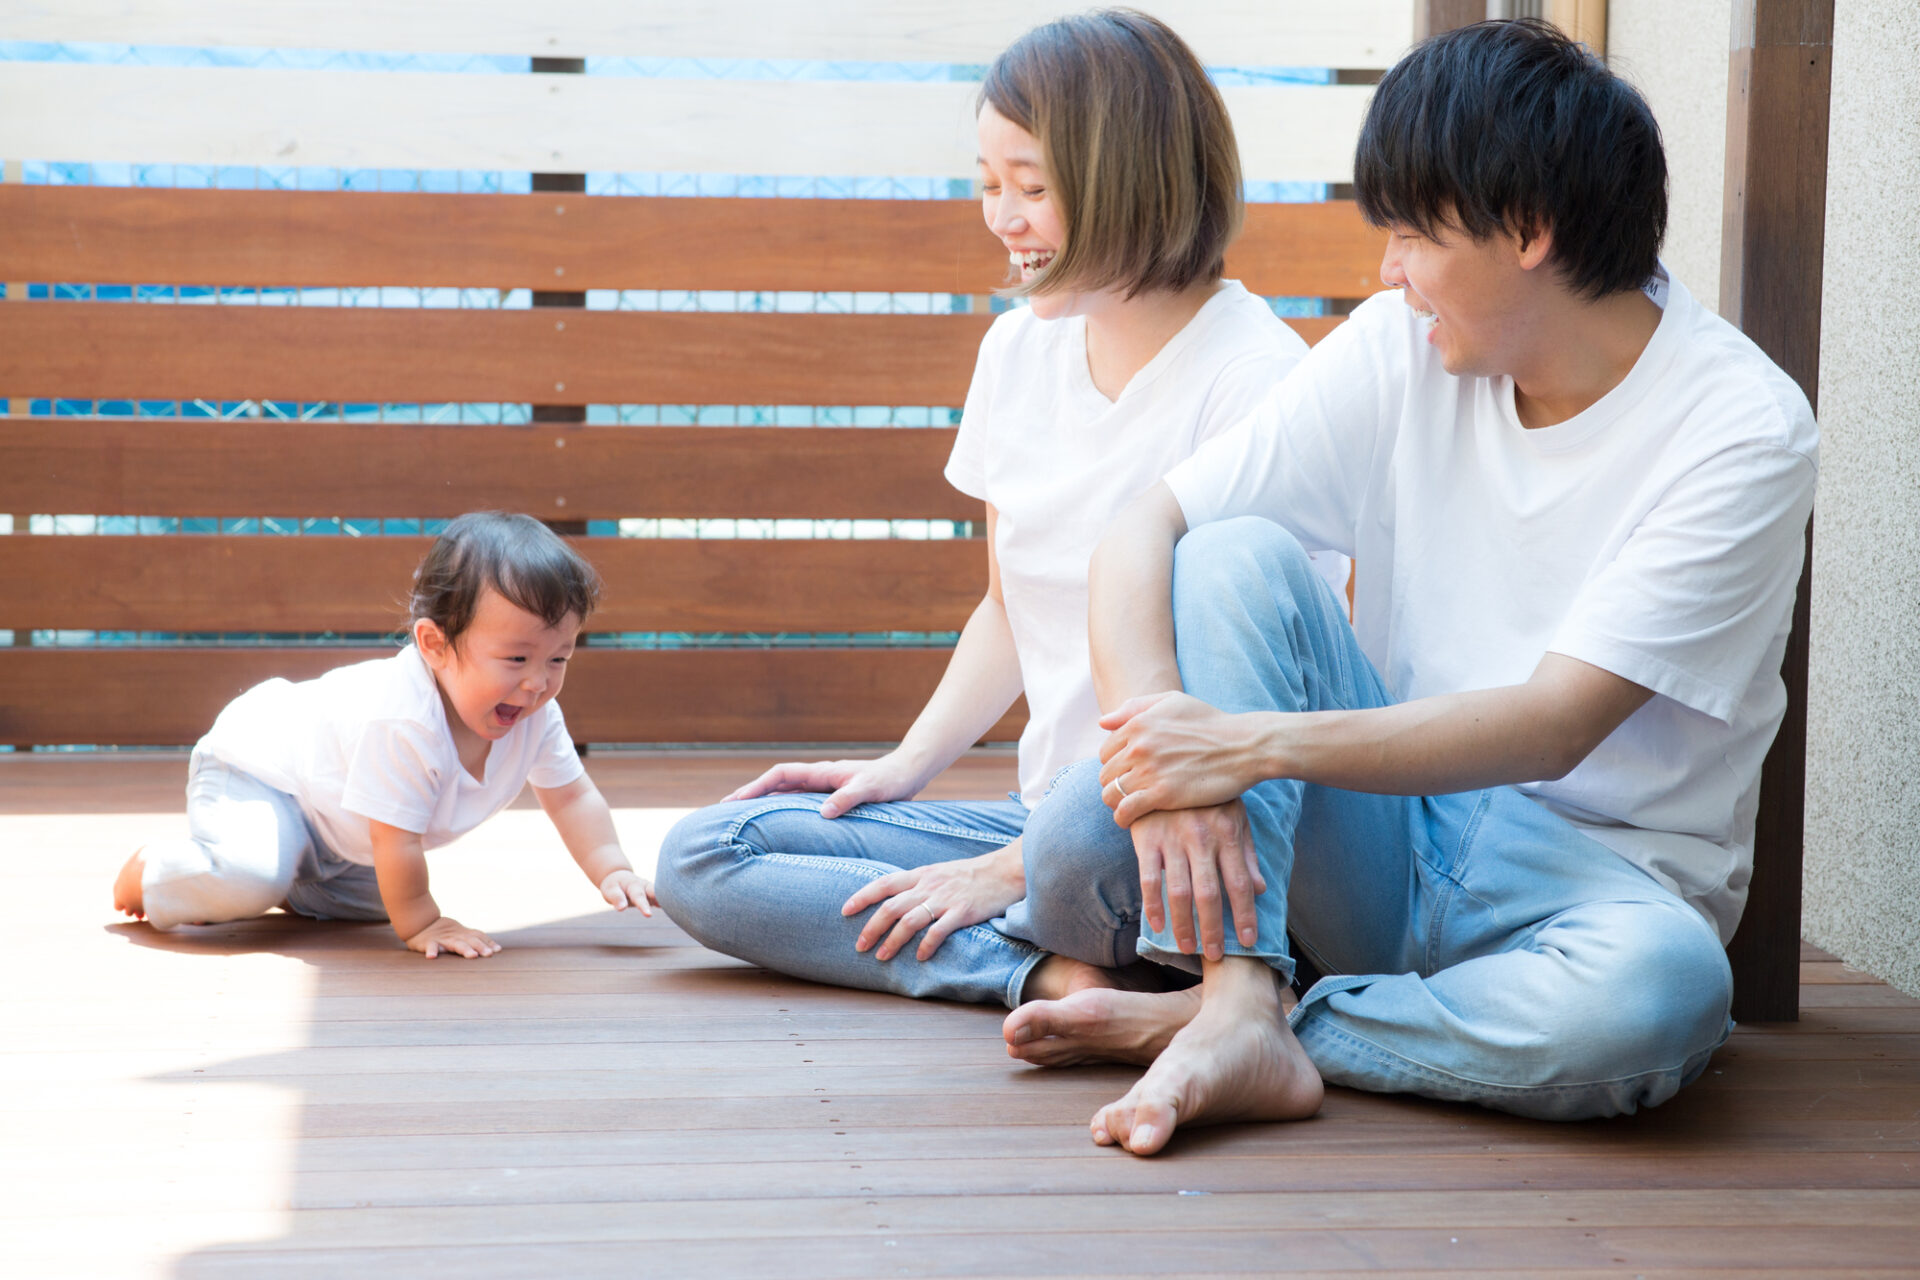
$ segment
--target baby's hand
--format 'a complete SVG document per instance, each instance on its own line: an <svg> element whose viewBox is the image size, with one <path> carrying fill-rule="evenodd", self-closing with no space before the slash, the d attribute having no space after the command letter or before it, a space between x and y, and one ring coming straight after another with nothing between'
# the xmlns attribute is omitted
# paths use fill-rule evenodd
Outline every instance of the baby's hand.
<svg viewBox="0 0 1920 1280"><path fill-rule="evenodd" d="M658 904L651 883L630 869L621 869L611 873L601 882L599 887L605 899L617 910L623 910L629 905L638 907L643 915L651 917L653 906Z"/></svg>
<svg viewBox="0 0 1920 1280"><path fill-rule="evenodd" d="M420 952L428 959L434 958L442 951L459 954L467 958L480 958L493 955L503 948L483 932L465 926L451 918L442 916L407 940L407 947Z"/></svg>

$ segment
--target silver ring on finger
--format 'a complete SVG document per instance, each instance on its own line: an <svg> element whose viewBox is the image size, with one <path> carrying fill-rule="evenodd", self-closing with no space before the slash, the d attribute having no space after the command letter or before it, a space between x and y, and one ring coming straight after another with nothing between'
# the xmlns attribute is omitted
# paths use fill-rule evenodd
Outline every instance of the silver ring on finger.
<svg viewBox="0 0 1920 1280"><path fill-rule="evenodd" d="M1121 777L1117 776L1112 783L1122 799L1126 798L1128 794L1123 785Z"/></svg>
<svg viewBox="0 0 1920 1280"><path fill-rule="evenodd" d="M927 923L929 926L937 920L938 916L938 912L928 902L924 901L919 904L919 908L927 912Z"/></svg>

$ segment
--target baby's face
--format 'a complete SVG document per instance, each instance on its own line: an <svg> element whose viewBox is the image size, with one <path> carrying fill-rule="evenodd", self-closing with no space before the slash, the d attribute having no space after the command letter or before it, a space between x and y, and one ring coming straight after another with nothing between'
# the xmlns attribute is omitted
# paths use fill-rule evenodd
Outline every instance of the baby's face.
<svg viewBox="0 0 1920 1280"><path fill-rule="evenodd" d="M440 645L438 654L423 645L422 653L433 668L452 721L490 742L504 737L514 725L558 695L583 621L574 614L551 626L490 588L483 592L470 625L454 646Z"/></svg>

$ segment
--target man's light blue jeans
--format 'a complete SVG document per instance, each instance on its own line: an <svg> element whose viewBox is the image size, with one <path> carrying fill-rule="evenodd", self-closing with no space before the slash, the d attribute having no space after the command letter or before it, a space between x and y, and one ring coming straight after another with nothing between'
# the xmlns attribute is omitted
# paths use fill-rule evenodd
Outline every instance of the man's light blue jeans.
<svg viewBox="0 0 1920 1280"><path fill-rule="evenodd" d="M1716 933L1695 911L1639 869L1512 788L1430 797L1371 795L1277 779L1255 786L1243 797L1268 889L1258 898L1259 941L1245 948L1226 930L1227 952L1258 957L1290 979L1287 930L1322 974L1289 1017L1293 1031L1329 1083L1471 1102L1538 1118L1573 1119L1617 1114L1660 1103L1698 1075L1730 1031L1731 972ZM1371 708L1391 701L1333 595L1292 536L1265 520L1242 519L1201 526L1184 537L1175 553L1174 608L1179 666L1189 693L1231 712ZM1093 854L1078 858L1074 882L1059 882L1030 864L1030 896L1101 894L1127 908L1126 885L1138 901L1137 864L1125 835L1111 844L1095 890L1086 881ZM1087 818L1102 805L1095 763L1065 773L1049 803ZM1171 931L1145 929L1138 946L1150 958L1196 970L1196 957L1179 954Z"/></svg>

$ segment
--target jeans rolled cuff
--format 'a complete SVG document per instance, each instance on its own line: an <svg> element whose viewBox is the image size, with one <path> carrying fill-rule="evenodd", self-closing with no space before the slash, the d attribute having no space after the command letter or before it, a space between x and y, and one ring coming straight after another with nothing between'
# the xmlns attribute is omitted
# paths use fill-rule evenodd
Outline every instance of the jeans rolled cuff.
<svg viewBox="0 0 1920 1280"><path fill-rule="evenodd" d="M1143 931L1136 948L1140 958L1196 975L1202 974L1203 955L1197 953L1185 953L1172 946L1157 942ZM1223 946L1224 956L1258 959L1280 974L1285 983L1292 985L1295 963L1288 953L1257 947L1250 948L1230 939Z"/></svg>
<svg viewBox="0 0 1920 1280"><path fill-rule="evenodd" d="M1009 977L1003 993L1003 1001L1010 1010L1018 1008L1022 1002L1025 981L1037 965L1052 953L1028 945L1029 953Z"/></svg>

